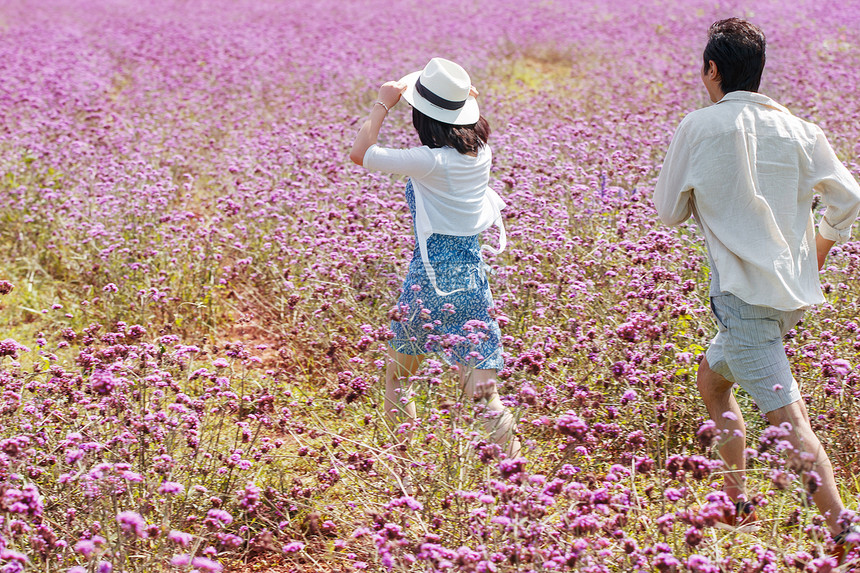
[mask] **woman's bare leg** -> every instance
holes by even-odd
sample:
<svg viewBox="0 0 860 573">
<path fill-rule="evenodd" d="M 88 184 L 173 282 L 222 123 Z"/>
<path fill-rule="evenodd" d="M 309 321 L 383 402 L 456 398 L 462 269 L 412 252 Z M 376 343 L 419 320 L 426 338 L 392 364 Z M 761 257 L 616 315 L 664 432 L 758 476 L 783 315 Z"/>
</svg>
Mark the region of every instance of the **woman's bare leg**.
<svg viewBox="0 0 860 573">
<path fill-rule="evenodd" d="M 476 369 L 460 365 L 460 371 L 461 387 L 466 395 L 472 397 L 476 403 L 483 405 L 486 411 L 479 413 L 480 421 L 494 442 L 503 448 L 503 450 L 508 458 L 518 457 L 522 447 L 514 432 L 515 421 L 513 414 L 502 403 L 499 396 L 496 383 L 497 369 Z"/>
<path fill-rule="evenodd" d="M 384 400 L 385 415 L 394 432 L 398 432 L 400 424 L 414 422 L 416 415 L 416 409 L 412 397 L 413 392 L 411 379 L 419 368 L 424 355 L 415 356 L 403 354 L 389 348 L 386 369 L 386 384 Z M 407 430 L 399 441 L 403 443 L 407 443 L 411 434 L 411 430 Z"/>
<path fill-rule="evenodd" d="M 385 415 L 399 449 L 404 453 L 413 433 L 412 426 L 416 418 L 416 408 L 412 398 L 413 392 L 412 378 L 420 366 L 424 356 L 415 356 L 403 354 L 389 348 L 386 367 L 386 384 L 384 400 Z M 396 467 L 394 471 L 404 494 L 409 495 L 414 495 L 414 489 L 408 469 L 408 465 L 403 459 L 398 459 L 394 462 Z"/>
</svg>

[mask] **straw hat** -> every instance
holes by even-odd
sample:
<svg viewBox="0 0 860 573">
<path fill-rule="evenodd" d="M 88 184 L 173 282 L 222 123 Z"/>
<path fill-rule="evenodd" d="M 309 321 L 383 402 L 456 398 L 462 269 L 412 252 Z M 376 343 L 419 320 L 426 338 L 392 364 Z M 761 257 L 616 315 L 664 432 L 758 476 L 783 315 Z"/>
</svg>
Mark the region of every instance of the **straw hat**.
<svg viewBox="0 0 860 573">
<path fill-rule="evenodd" d="M 480 117 L 479 107 L 475 97 L 469 95 L 471 88 L 471 81 L 466 71 L 456 63 L 440 58 L 432 58 L 423 70 L 410 73 L 399 81 L 408 85 L 402 96 L 410 105 L 427 116 L 444 123 L 456 125 L 469 125 L 477 123 Z"/>
</svg>

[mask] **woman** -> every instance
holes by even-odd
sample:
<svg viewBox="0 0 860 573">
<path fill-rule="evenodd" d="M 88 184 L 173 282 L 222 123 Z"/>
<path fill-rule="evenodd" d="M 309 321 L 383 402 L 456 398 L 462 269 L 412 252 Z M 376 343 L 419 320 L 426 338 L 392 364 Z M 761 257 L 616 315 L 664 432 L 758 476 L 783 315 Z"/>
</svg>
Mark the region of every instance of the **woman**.
<svg viewBox="0 0 860 573">
<path fill-rule="evenodd" d="M 440 352 L 449 363 L 458 365 L 463 390 L 486 408 L 482 421 L 494 441 L 511 457 L 519 454 L 520 444 L 513 434 L 514 418 L 500 401 L 496 385 L 497 372 L 503 365 L 499 325 L 490 314 L 493 303 L 481 254 L 482 247 L 497 253 L 505 247 L 505 234 L 500 212 L 505 202 L 488 186 L 492 156 L 488 145 L 489 125 L 480 113 L 474 88 L 466 71 L 454 62 L 434 57 L 423 70 L 409 74 L 397 82 L 387 82 L 379 88 L 378 99 L 355 139 L 349 158 L 366 169 L 407 175 L 406 198 L 412 214 L 416 245 L 391 327 L 395 335 L 390 342 L 386 372 L 385 409 L 390 422 L 415 419 L 415 407 L 411 399 L 410 381 L 427 352 Z M 386 114 L 403 97 L 413 108 L 413 123 L 423 146 L 409 149 L 390 149 L 376 145 L 379 131 Z M 480 245 L 479 234 L 495 224 L 500 228 L 500 249 Z"/>
</svg>

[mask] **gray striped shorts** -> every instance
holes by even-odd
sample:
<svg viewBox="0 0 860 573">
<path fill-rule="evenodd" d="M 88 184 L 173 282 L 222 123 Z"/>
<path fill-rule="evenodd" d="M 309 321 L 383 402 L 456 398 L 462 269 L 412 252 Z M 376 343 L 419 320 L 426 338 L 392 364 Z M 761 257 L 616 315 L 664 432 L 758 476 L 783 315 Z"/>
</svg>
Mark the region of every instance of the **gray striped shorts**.
<svg viewBox="0 0 860 573">
<path fill-rule="evenodd" d="M 719 330 L 705 354 L 711 369 L 746 390 L 765 414 L 801 399 L 798 385 L 792 374 L 784 346 L 783 337 L 803 316 L 804 310 L 783 311 L 764 306 L 750 305 L 728 292 L 711 297 L 711 308 L 718 324 Z"/>
</svg>

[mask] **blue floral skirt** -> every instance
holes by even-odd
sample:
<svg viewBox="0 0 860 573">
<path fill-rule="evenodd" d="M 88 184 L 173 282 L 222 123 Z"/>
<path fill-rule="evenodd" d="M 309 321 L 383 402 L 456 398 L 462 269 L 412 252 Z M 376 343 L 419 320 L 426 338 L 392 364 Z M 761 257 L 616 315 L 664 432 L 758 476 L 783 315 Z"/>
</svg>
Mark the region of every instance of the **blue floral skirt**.
<svg viewBox="0 0 860 573">
<path fill-rule="evenodd" d="M 468 365 L 477 369 L 500 369 L 504 366 L 498 321 L 489 314 L 494 304 L 483 263 L 433 262 L 439 289 L 445 292 L 460 289 L 465 289 L 445 296 L 438 295 L 429 280 L 417 250 L 403 284 L 403 290 L 392 318 L 391 329 L 395 335 L 389 345 L 396 351 L 411 356 L 437 352 L 449 364 Z M 434 247 L 439 248 L 446 239 L 461 243 L 464 238 L 433 235 Z"/>
</svg>

